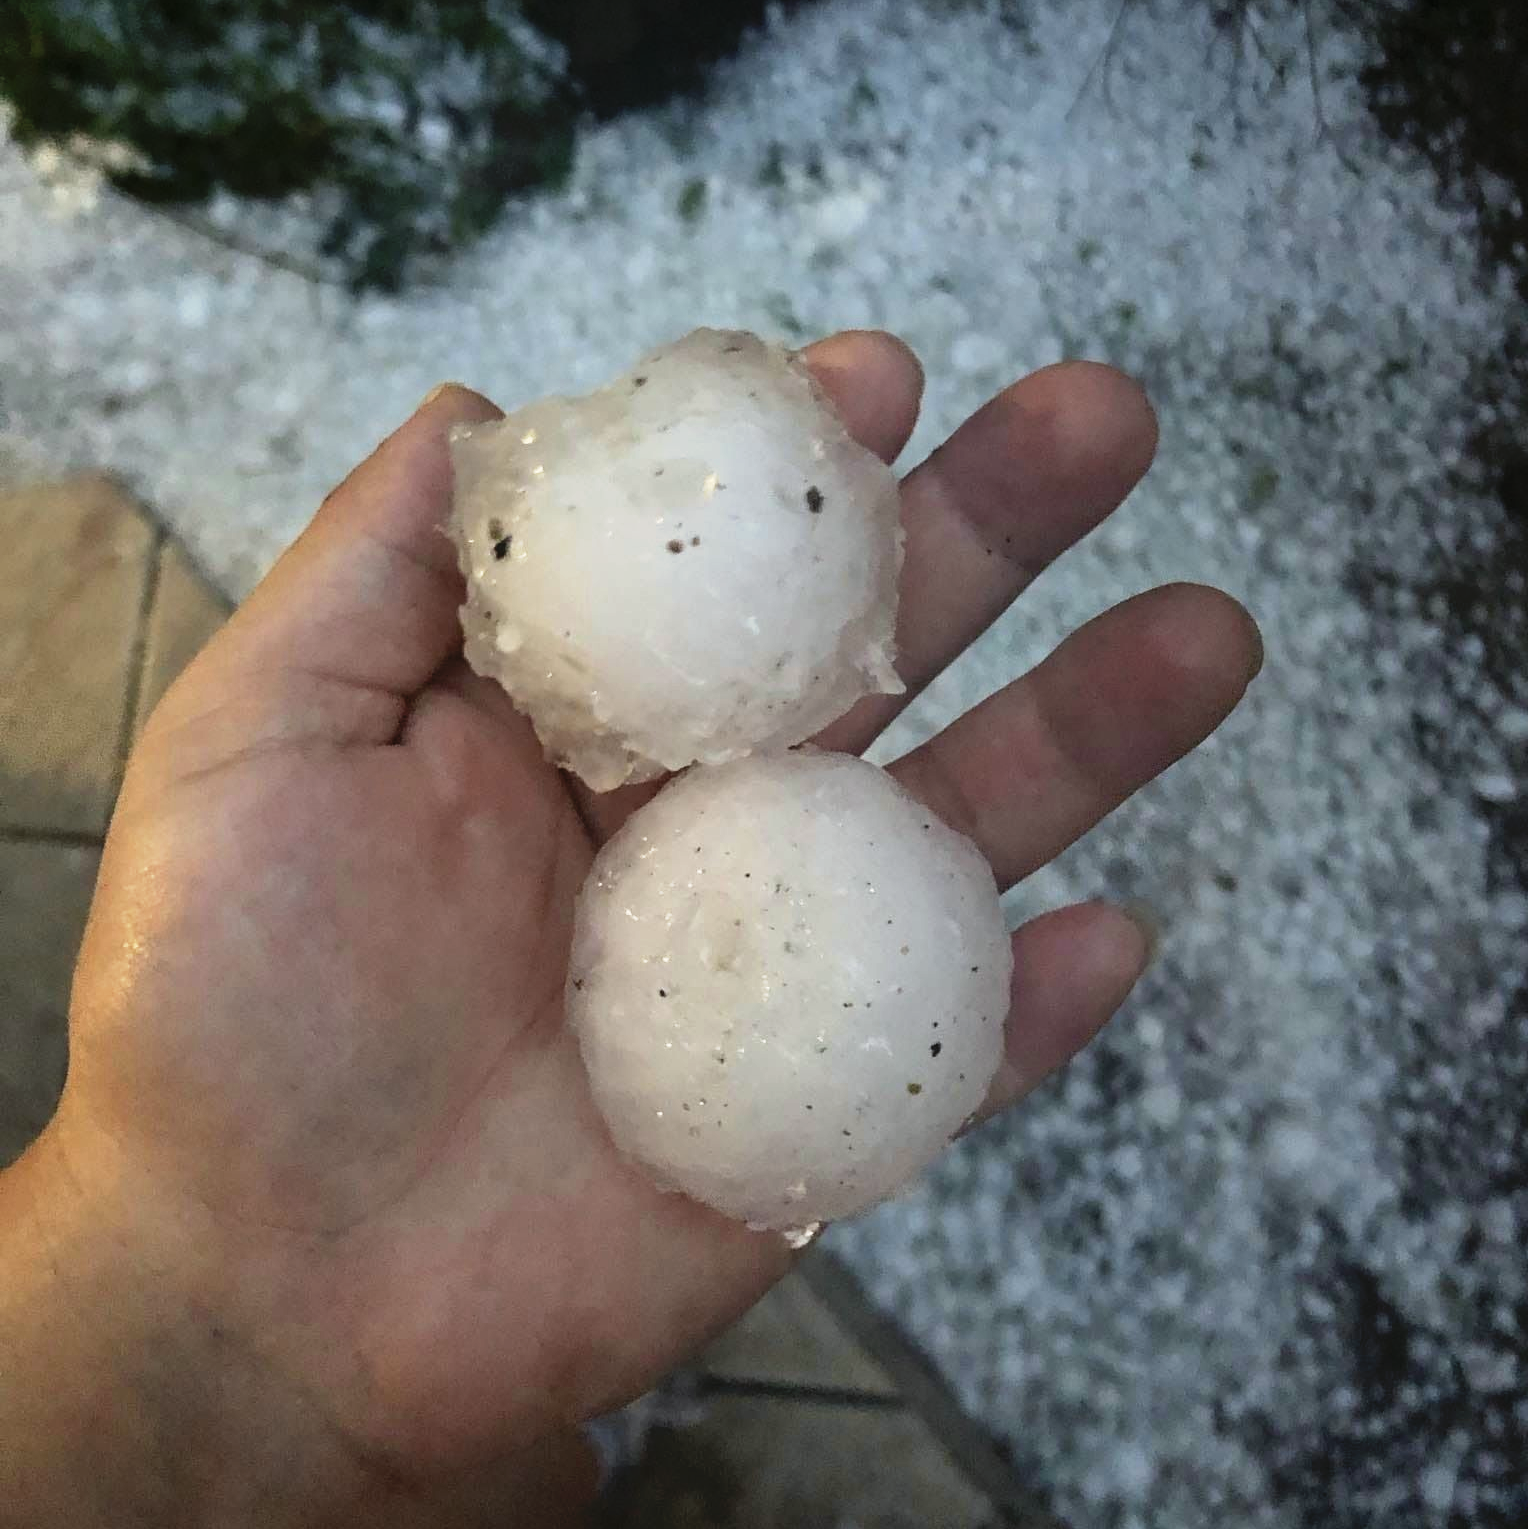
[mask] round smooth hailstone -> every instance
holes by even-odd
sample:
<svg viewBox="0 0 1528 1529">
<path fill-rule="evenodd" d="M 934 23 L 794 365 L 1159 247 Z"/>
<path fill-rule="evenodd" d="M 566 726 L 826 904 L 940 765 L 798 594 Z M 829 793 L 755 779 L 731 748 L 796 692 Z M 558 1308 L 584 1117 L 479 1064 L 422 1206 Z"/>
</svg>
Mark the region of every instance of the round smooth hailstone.
<svg viewBox="0 0 1528 1529">
<path fill-rule="evenodd" d="M 868 693 L 898 693 L 893 644 L 901 539 L 896 481 L 887 464 L 853 440 L 800 359 L 748 333 L 702 329 L 645 357 L 629 374 L 584 397 L 543 399 L 494 423 L 459 427 L 453 436 L 454 534 L 469 591 L 462 617 L 470 665 L 500 681 L 531 720 L 548 753 L 599 791 L 701 762 L 718 763 L 758 750 L 789 747 L 810 736 Z"/>
<path fill-rule="evenodd" d="M 1001 1055 L 1013 962 L 992 871 L 973 844 L 937 819 L 881 770 L 852 756 L 805 750 L 692 770 L 637 811 L 600 852 L 578 902 L 567 1005 L 598 1105 L 617 1145 L 659 1181 L 752 1226 L 799 1233 L 861 1210 L 892 1192 L 934 1158 L 981 1104 Z"/>
</svg>

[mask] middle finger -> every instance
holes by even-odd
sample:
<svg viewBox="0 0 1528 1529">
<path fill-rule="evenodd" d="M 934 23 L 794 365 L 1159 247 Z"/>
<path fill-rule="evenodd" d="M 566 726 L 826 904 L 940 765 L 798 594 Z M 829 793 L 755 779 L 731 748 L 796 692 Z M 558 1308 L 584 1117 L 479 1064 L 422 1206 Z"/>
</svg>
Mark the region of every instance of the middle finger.
<svg viewBox="0 0 1528 1529">
<path fill-rule="evenodd" d="M 1155 416 L 1139 384 L 1110 366 L 1078 361 L 1049 366 L 1009 386 L 970 417 L 903 482 L 902 517 L 906 538 L 897 623 L 897 668 L 907 688 L 901 695 L 867 697 L 816 739 L 822 746 L 858 753 L 866 747 L 901 709 L 989 626 L 1046 566 L 1109 515 L 1137 483 L 1152 459 L 1157 437 Z"/>
</svg>

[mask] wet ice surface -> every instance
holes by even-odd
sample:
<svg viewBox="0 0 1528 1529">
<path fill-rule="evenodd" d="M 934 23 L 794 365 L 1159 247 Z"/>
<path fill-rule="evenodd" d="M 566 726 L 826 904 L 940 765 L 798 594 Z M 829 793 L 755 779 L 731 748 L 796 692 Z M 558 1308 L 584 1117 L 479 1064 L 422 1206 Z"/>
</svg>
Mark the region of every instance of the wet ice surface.
<svg viewBox="0 0 1528 1529">
<path fill-rule="evenodd" d="M 818 1223 L 856 1213 L 900 1187 L 945 1145 L 982 1102 L 999 1059 L 1013 963 L 991 870 L 970 842 L 947 828 L 875 767 L 845 756 L 805 750 L 693 770 L 636 813 L 601 853 L 581 895 L 570 970 L 569 1008 L 598 1102 L 619 1146 L 647 1165 L 657 1179 L 750 1224 L 808 1238 Z"/>
<path fill-rule="evenodd" d="M 55 458 L 126 468 L 231 585 L 247 585 L 343 469 L 440 376 L 464 376 L 505 404 L 589 386 L 698 321 L 782 332 L 881 322 L 906 334 L 929 367 L 930 394 L 914 455 L 1014 372 L 1076 353 L 1112 359 L 1144 374 L 1163 416 L 1160 462 L 1122 515 L 1058 568 L 907 719 L 904 741 L 995 686 L 1107 603 L 1165 578 L 1208 578 L 1243 597 L 1265 625 L 1269 666 L 1229 729 L 1019 894 L 1024 912 L 1097 891 L 1145 898 L 1165 922 L 1163 958 L 1111 1038 L 1010 1120 L 977 1133 L 913 1193 L 828 1236 L 1013 1450 L 1028 1479 L 1081 1525 L 1515 1525 L 1523 1520 L 1525 1437 L 1524 941 L 1528 901 L 1493 865 L 1491 823 L 1522 803 L 1526 697 L 1489 680 L 1490 645 L 1458 634 L 1427 586 L 1458 559 L 1489 560 L 1501 524 L 1472 463 L 1473 436 L 1499 413 L 1491 369 L 1514 320 L 1506 290 L 1476 276 L 1470 228 L 1439 205 L 1431 178 L 1372 134 L 1349 84 L 1353 65 L 1328 25 L 1315 34 L 1327 143 L 1312 107 L 1303 30 L 1260 18 L 1260 45 L 1285 66 L 1281 85 L 1249 50 L 1237 76 L 1212 21 L 1135 7 L 1102 66 L 1118 4 L 1077 0 L 1036 8 L 1031 30 L 1004 26 L 997 9 L 843 0 L 803 14 L 749 54 L 693 115 L 618 122 L 588 139 L 567 193 L 537 202 L 464 261 L 448 289 L 355 305 L 219 252 L 116 203 L 37 222 L 44 199 L 13 155 L 3 167 L 0 370 L 10 424 Z M 1449 743 L 1449 768 L 1418 746 L 1418 728 Z"/>
<path fill-rule="evenodd" d="M 800 360 L 748 333 L 702 329 L 644 357 L 629 371 L 586 397 L 541 399 L 501 421 L 460 429 L 452 447 L 456 489 L 453 526 L 469 591 L 462 615 L 472 667 L 501 681 L 532 719 L 546 751 L 597 790 L 803 741 L 868 694 L 900 691 L 892 647 L 902 540 L 895 475 L 878 457 L 852 439 Z"/>
</svg>

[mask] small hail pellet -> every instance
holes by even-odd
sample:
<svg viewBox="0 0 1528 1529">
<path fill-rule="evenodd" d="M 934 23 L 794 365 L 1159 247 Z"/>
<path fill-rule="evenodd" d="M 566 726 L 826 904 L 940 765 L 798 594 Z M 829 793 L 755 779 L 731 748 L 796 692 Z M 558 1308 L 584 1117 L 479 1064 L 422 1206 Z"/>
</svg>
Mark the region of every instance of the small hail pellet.
<svg viewBox="0 0 1528 1529">
<path fill-rule="evenodd" d="M 800 743 L 868 694 L 900 692 L 893 647 L 901 541 L 896 480 L 887 465 L 851 437 L 801 359 L 748 333 L 702 329 L 643 358 L 630 373 L 584 397 L 543 399 L 493 423 L 459 427 L 453 438 L 455 505 L 452 528 L 469 591 L 462 617 L 470 665 L 501 682 L 531 720 L 548 754 L 597 790 Z"/>
<path fill-rule="evenodd" d="M 891 1193 L 933 1159 L 979 1108 L 1000 1060 L 1012 970 L 1011 948 L 991 869 L 974 844 L 942 823 L 884 772 L 858 758 L 809 749 L 693 769 L 636 812 L 602 850 L 579 898 L 566 1003 L 598 1104 L 616 1143 L 663 1187 L 680 1190 L 734 1218 L 802 1240 L 824 1222 L 854 1214 Z"/>
</svg>

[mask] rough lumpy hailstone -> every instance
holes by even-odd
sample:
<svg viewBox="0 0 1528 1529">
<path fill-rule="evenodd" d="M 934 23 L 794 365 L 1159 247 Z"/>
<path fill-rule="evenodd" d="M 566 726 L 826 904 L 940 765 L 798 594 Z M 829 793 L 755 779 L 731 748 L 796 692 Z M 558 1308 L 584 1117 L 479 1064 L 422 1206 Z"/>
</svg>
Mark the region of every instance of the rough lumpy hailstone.
<svg viewBox="0 0 1528 1529">
<path fill-rule="evenodd" d="M 902 689 L 891 661 L 901 543 L 895 477 L 884 463 L 853 440 L 799 359 L 746 333 L 700 330 L 646 357 L 627 375 L 583 398 L 546 398 L 494 423 L 460 428 L 452 442 L 457 502 L 453 528 L 470 592 L 463 619 L 469 663 L 504 684 L 531 719 L 549 754 L 600 790 L 701 762 L 720 763 L 755 750 L 790 747 L 813 734 L 866 694 Z"/>
<path fill-rule="evenodd" d="M 849 756 L 808 750 L 692 770 L 633 815 L 601 852 L 578 902 L 567 1006 L 599 1106 L 617 1144 L 658 1180 L 753 1226 L 797 1230 L 855 1213 L 890 1193 L 932 1160 L 979 1106 L 999 1062 L 1011 974 L 1010 947 L 990 867 L 970 841 L 945 826 L 879 769 Z"/>
</svg>

